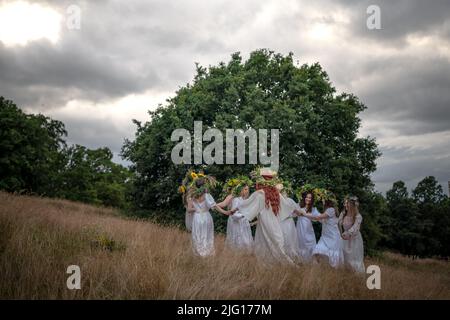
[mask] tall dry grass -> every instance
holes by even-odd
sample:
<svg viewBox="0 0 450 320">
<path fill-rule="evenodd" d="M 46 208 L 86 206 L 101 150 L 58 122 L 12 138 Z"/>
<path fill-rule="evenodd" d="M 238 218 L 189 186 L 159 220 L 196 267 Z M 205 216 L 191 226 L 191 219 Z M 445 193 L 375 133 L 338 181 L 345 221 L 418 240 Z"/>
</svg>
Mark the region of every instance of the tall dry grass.
<svg viewBox="0 0 450 320">
<path fill-rule="evenodd" d="M 193 256 L 188 233 L 173 227 L 164 227 L 147 222 L 124 218 L 116 211 L 67 201 L 15 195 L 0 192 L 0 298 L 13 299 L 196 299 L 430 299 L 450 299 L 450 270 L 448 262 L 433 260 L 411 260 L 398 255 L 386 254 L 379 259 L 366 259 L 366 265 L 377 264 L 381 269 L 381 290 L 368 290 L 364 276 L 358 276 L 344 270 L 334 270 L 325 265 L 290 267 L 284 266 L 264 267 L 259 265 L 254 257 L 235 255 L 224 247 L 224 238 L 220 235 L 216 236 L 216 256 L 204 259 Z M 81 290 L 69 290 L 66 286 L 66 267 L 73 264 L 81 267 Z"/>
</svg>

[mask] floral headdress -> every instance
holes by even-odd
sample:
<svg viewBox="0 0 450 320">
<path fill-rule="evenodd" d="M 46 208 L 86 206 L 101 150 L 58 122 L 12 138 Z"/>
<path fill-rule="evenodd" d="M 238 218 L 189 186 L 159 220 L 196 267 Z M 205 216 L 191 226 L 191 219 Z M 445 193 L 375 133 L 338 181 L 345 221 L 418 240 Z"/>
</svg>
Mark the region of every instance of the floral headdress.
<svg viewBox="0 0 450 320">
<path fill-rule="evenodd" d="M 344 198 L 349 201 L 358 207 L 359 207 L 359 201 L 358 197 L 349 195 L 348 195 Z"/>
<path fill-rule="evenodd" d="M 242 175 L 235 178 L 228 179 L 225 183 L 223 189 L 223 196 L 227 196 L 227 195 L 231 194 L 235 196 L 239 196 L 242 190 L 245 186 L 249 186 L 250 188 L 253 184 L 253 181 L 247 177 Z"/>
<path fill-rule="evenodd" d="M 283 182 L 278 178 L 277 173 L 269 168 L 264 168 L 258 167 L 250 173 L 251 177 L 255 181 L 255 185 L 276 187 L 279 184 Z"/>
<path fill-rule="evenodd" d="M 189 170 L 186 174 L 183 180 L 181 185 L 179 186 L 178 191 L 184 195 L 182 196 L 191 195 L 195 196 L 201 194 L 208 190 L 208 189 L 213 188 L 217 185 L 217 181 L 214 177 L 207 175 L 202 172 L 197 173 L 193 170 Z M 201 186 L 197 188 L 196 180 L 200 178 L 204 179 L 205 183 Z"/>
<path fill-rule="evenodd" d="M 292 185 L 289 181 L 285 180 L 279 178 L 279 183 L 277 186 L 280 192 L 286 194 L 287 196 L 291 196 L 294 192 L 292 186 Z"/>
<path fill-rule="evenodd" d="M 305 185 L 301 187 L 297 190 L 296 194 L 299 200 L 301 200 L 302 199 L 304 194 L 307 193 L 312 193 L 315 199 L 319 201 L 331 201 L 336 204 L 337 202 L 335 197 L 333 193 L 326 189 L 318 187 L 312 184 L 305 184 Z"/>
</svg>

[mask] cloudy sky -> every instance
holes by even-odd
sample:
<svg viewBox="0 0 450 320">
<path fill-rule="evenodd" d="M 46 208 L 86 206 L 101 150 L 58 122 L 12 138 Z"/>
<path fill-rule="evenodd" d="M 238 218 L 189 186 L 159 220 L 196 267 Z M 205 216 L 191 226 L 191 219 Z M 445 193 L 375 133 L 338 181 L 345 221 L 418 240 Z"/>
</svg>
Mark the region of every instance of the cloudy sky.
<svg viewBox="0 0 450 320">
<path fill-rule="evenodd" d="M 133 138 L 135 129 L 130 119 L 148 120 L 147 111 L 156 107 L 193 78 L 196 62 L 206 66 L 229 60 L 230 54 L 239 50 L 245 58 L 255 49 L 266 48 L 285 54 L 291 51 L 300 64 L 318 62 L 325 68 L 337 90 L 355 93 L 369 108 L 361 115 L 363 122 L 360 135 L 376 137 L 383 155 L 378 162 L 378 170 L 372 175 L 378 191 L 385 191 L 397 180 L 404 180 L 410 188 L 427 175 L 434 175 L 442 184 L 446 193 L 450 171 L 450 0 L 369 0 L 317 0 L 313 1 L 241 0 L 207 0 L 93 1 L 61 0 L 32 2 L 0 0 L 0 95 L 12 100 L 28 112 L 40 112 L 64 122 L 69 133 L 68 142 L 81 144 L 92 148 L 107 146 L 114 150 L 116 162 L 124 138 Z M 366 22 L 371 15 L 367 9 L 372 3 L 380 7 L 381 29 L 369 29 Z M 79 29 L 75 16 L 80 12 Z"/>
</svg>

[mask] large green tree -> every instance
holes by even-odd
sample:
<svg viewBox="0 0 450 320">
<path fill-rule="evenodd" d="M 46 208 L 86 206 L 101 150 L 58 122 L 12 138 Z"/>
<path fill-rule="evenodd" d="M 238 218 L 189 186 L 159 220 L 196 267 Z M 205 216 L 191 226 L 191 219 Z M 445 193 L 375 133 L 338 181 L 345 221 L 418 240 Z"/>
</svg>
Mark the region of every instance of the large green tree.
<svg viewBox="0 0 450 320">
<path fill-rule="evenodd" d="M 0 97 L 0 189 L 19 192 L 31 192 L 51 196 L 55 195 L 55 191 L 59 182 L 59 176 L 64 164 L 64 160 L 60 152 L 65 145 L 64 137 L 67 135 L 62 122 L 51 119 L 43 115 L 26 114 L 11 101 Z"/>
<path fill-rule="evenodd" d="M 171 132 L 178 128 L 184 128 L 193 133 L 194 121 L 203 121 L 203 131 L 209 128 L 228 129 L 280 129 L 280 175 L 298 186 L 308 182 L 319 184 L 332 190 L 340 197 L 350 193 L 362 196 L 371 192 L 370 174 L 376 169 L 375 161 L 379 154 L 374 138 L 357 136 L 361 121 L 357 115 L 366 108 L 356 96 L 347 93 L 337 94 L 326 73 L 319 64 L 296 66 L 292 54 L 282 55 L 263 49 L 251 53 L 245 62 L 239 53 L 232 54 L 230 61 L 206 68 L 197 65 L 194 80 L 180 88 L 173 97 L 150 114 L 150 120 L 143 124 L 136 121 L 137 131 L 134 141 L 126 141 L 122 150 L 123 157 L 132 162 L 131 168 L 136 174 L 132 194 L 136 207 L 144 209 L 174 209 L 182 207 L 176 190 L 189 165 L 174 165 L 171 160 L 171 151 L 176 142 L 171 141 Z M 202 168 L 222 181 L 233 175 L 249 173 L 254 165 L 230 165 L 190 166 L 196 168 Z"/>
</svg>

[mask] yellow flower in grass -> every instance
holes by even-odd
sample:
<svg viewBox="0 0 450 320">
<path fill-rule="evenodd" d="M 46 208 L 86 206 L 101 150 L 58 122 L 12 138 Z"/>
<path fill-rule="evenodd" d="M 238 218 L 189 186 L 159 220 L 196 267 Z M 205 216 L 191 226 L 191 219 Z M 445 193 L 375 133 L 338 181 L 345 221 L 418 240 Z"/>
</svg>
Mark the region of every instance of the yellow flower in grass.
<svg viewBox="0 0 450 320">
<path fill-rule="evenodd" d="M 198 177 L 204 177 L 206 176 L 202 173 L 198 173 Z"/>
<path fill-rule="evenodd" d="M 191 177 L 194 179 L 198 178 L 198 176 L 195 172 L 191 172 Z"/>
<path fill-rule="evenodd" d="M 185 185 L 184 187 L 183 185 L 179 187 L 178 190 L 180 193 L 185 193 L 186 191 Z"/>
</svg>

